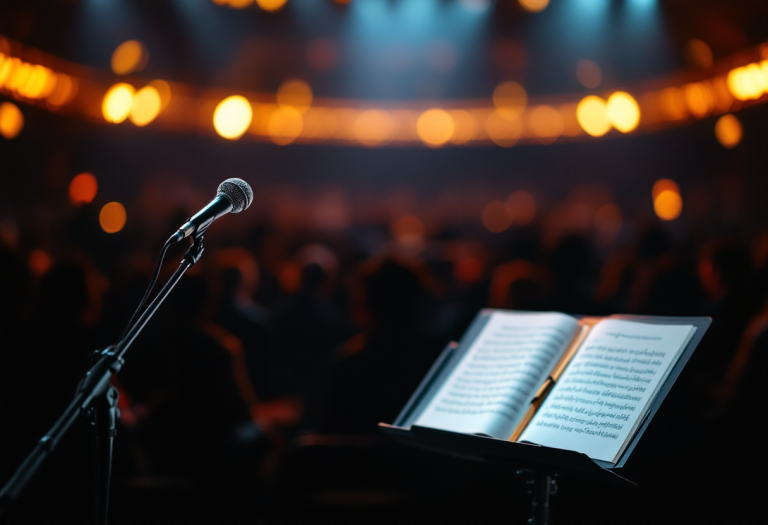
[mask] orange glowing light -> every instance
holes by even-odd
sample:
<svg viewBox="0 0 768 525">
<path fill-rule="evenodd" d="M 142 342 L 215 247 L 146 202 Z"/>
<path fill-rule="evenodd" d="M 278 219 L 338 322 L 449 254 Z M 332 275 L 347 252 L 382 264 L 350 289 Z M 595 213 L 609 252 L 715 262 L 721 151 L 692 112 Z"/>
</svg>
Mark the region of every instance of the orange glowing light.
<svg viewBox="0 0 768 525">
<path fill-rule="evenodd" d="M 77 83 L 69 76 L 62 74 L 58 74 L 56 77 L 56 84 L 53 90 L 47 98 L 47 102 L 54 107 L 59 107 L 71 101 L 77 93 Z"/>
<path fill-rule="evenodd" d="M 640 109 L 634 98 L 628 93 L 619 91 L 612 94 L 608 99 L 606 109 L 608 118 L 612 125 L 622 133 L 627 133 L 633 130 L 638 126 L 640 118 Z"/>
<path fill-rule="evenodd" d="M 747 66 L 739 67 L 732 70 L 727 74 L 727 81 L 728 87 L 734 97 L 742 101 L 759 98 L 768 87 L 768 79 L 764 76 L 761 68 L 756 64 L 750 64 Z"/>
<path fill-rule="evenodd" d="M 742 126 L 737 117 L 731 114 L 726 114 L 719 118 L 715 126 L 715 135 L 720 144 L 729 149 L 735 147 L 741 140 L 743 132 Z"/>
<path fill-rule="evenodd" d="M 596 229 L 604 235 L 615 236 L 621 230 L 623 219 L 621 209 L 616 204 L 610 203 L 604 205 L 597 209 L 594 216 L 594 222 Z"/>
<path fill-rule="evenodd" d="M 2 88 L 11 76 L 15 68 L 19 66 L 21 62 L 18 58 L 12 57 L 6 57 L 4 61 L 0 65 L 0 88 Z"/>
<path fill-rule="evenodd" d="M 270 114 L 267 127 L 271 140 L 278 145 L 286 145 L 294 141 L 299 135 L 303 128 L 303 118 L 301 113 L 293 107 L 286 106 L 284 107 L 279 107 Z"/>
<path fill-rule="evenodd" d="M 229 5 L 231 8 L 238 9 L 243 9 L 249 6 L 253 3 L 254 0 L 228 0 Z"/>
<path fill-rule="evenodd" d="M 524 190 L 519 190 L 512 193 L 507 200 L 511 211 L 513 223 L 520 225 L 525 225 L 530 223 L 533 219 L 535 215 L 537 206 L 534 197 L 528 192 Z"/>
<path fill-rule="evenodd" d="M 510 120 L 502 116 L 500 112 L 497 110 L 491 113 L 486 120 L 485 126 L 488 137 L 500 146 L 505 147 L 513 146 L 521 136 L 523 127 L 522 119 L 518 118 L 513 120 Z"/>
<path fill-rule="evenodd" d="M 455 126 L 454 120 L 450 114 L 444 110 L 440 109 L 430 109 L 421 114 L 417 121 L 416 127 L 419 138 L 426 144 L 431 147 L 440 147 L 450 140 L 454 132 Z"/>
<path fill-rule="evenodd" d="M 680 214 L 682 210 L 682 200 L 679 193 L 669 190 L 664 190 L 654 200 L 654 211 L 659 218 L 666 221 L 670 221 L 676 219 Z"/>
<path fill-rule="evenodd" d="M 100 227 L 107 233 L 116 233 L 122 230 L 125 225 L 127 216 L 124 206 L 118 202 L 111 202 L 104 205 L 101 210 L 99 216 Z"/>
<path fill-rule="evenodd" d="M 670 179 L 663 178 L 655 182 L 652 191 L 652 198 L 655 200 L 662 192 L 667 191 L 671 191 L 679 194 L 680 190 L 678 184 L 674 181 Z"/>
<path fill-rule="evenodd" d="M 0 135 L 9 140 L 15 138 L 22 131 L 24 124 L 24 118 L 22 113 L 16 105 L 10 102 L 4 102 L 0 104 Z"/>
<path fill-rule="evenodd" d="M 375 109 L 366 111 L 359 115 L 354 122 L 354 134 L 358 141 L 367 146 L 375 147 L 382 144 L 390 140 L 396 131 L 396 124 L 390 115 L 384 111 Z"/>
<path fill-rule="evenodd" d="M 675 87 L 672 87 L 662 90 L 659 96 L 659 105 L 662 112 L 667 118 L 669 120 L 680 120 L 685 118 L 687 114 L 685 99 L 682 90 Z"/>
<path fill-rule="evenodd" d="M 158 93 L 161 102 L 160 111 L 163 111 L 167 107 L 170 102 L 171 98 L 171 88 L 167 81 L 161 79 L 157 79 L 149 83 L 148 86 L 153 87 Z"/>
<path fill-rule="evenodd" d="M 713 54 L 710 47 L 703 41 L 696 39 L 690 39 L 686 44 L 685 49 L 685 53 L 689 61 L 694 65 L 705 70 L 713 66 Z"/>
<path fill-rule="evenodd" d="M 461 110 L 454 110 L 449 112 L 454 124 L 454 130 L 450 140 L 450 142 L 457 145 L 466 143 L 475 137 L 478 126 L 476 121 L 472 114 L 467 111 Z"/>
<path fill-rule="evenodd" d="M 552 143 L 564 132 L 564 122 L 562 114 L 553 107 L 546 105 L 542 105 L 534 108 L 527 114 L 528 125 L 532 133 L 543 143 Z"/>
<path fill-rule="evenodd" d="M 542 11 L 549 5 L 549 0 L 518 0 L 522 8 L 527 11 L 534 13 Z"/>
<path fill-rule="evenodd" d="M 691 114 L 699 118 L 703 117 L 710 113 L 714 107 L 715 101 L 714 93 L 708 84 L 704 82 L 686 84 L 683 88 L 683 92 L 687 107 Z"/>
<path fill-rule="evenodd" d="M 36 65 L 32 66 L 30 74 L 25 84 L 19 88 L 19 94 L 24 97 L 34 99 L 42 97 L 45 90 L 48 88 L 50 92 L 56 84 L 51 85 L 51 77 L 55 76 L 51 70 L 40 65 Z"/>
<path fill-rule="evenodd" d="M 225 99 L 218 104 L 213 115 L 213 124 L 216 131 L 219 135 L 227 139 L 234 140 L 240 138 L 245 132 L 251 124 L 253 113 L 252 107 L 249 101 L 243 97 L 236 94 Z"/>
<path fill-rule="evenodd" d="M 310 108 L 313 98 L 313 94 L 310 86 L 303 80 L 294 79 L 283 82 L 277 91 L 276 98 L 278 105 L 282 107 L 292 107 L 300 113 L 304 113 Z"/>
<path fill-rule="evenodd" d="M 146 65 L 148 58 L 148 52 L 142 43 L 137 40 L 128 40 L 119 45 L 115 50 L 112 55 L 110 63 L 112 71 L 116 74 L 121 75 L 127 75 L 136 71 L 140 71 Z"/>
<path fill-rule="evenodd" d="M 582 99 L 577 106 L 577 119 L 582 129 L 590 135 L 597 137 L 604 135 L 610 130 L 611 126 L 605 101 L 597 96 L 590 95 Z"/>
<path fill-rule="evenodd" d="M 98 185 L 96 178 L 91 173 L 81 173 L 73 178 L 69 185 L 69 197 L 71 202 L 76 206 L 78 206 L 92 202 L 97 193 Z"/>
<path fill-rule="evenodd" d="M 417 245 L 423 243 L 425 232 L 425 228 L 424 224 L 418 217 L 412 216 L 403 216 L 392 223 L 390 230 L 392 235 L 397 242 L 407 245 Z"/>
<path fill-rule="evenodd" d="M 138 91 L 135 95 L 130 113 L 130 120 L 137 126 L 141 127 L 145 126 L 154 120 L 161 110 L 161 99 L 157 90 L 151 86 L 146 86 Z"/>
<path fill-rule="evenodd" d="M 287 1 L 288 0 L 255 0 L 259 7 L 266 11 L 270 12 L 274 12 L 278 11 L 283 8 Z"/>
<path fill-rule="evenodd" d="M 111 87 L 104 96 L 102 104 L 102 112 L 104 117 L 108 122 L 117 123 L 123 122 L 130 114 L 133 103 L 135 91 L 134 87 L 129 84 L 123 83 L 118 83 Z"/>
<path fill-rule="evenodd" d="M 32 65 L 25 62 L 19 62 L 18 66 L 14 68 L 12 74 L 8 79 L 6 83 L 6 88 L 10 90 L 19 91 L 25 84 L 29 78 L 32 72 Z"/>
<path fill-rule="evenodd" d="M 490 231 L 496 233 L 500 233 L 507 230 L 511 225 L 513 221 L 513 213 L 509 205 L 503 201 L 490 201 L 484 208 L 482 214 L 482 220 L 485 227 Z"/>
<path fill-rule="evenodd" d="M 520 84 L 510 81 L 499 83 L 493 92 L 493 101 L 494 105 L 501 116 L 509 120 L 514 120 L 519 117 L 527 105 L 528 99 L 527 92 Z"/>
<path fill-rule="evenodd" d="M 598 65 L 594 62 L 590 60 L 580 60 L 576 65 L 576 75 L 579 82 L 585 87 L 589 89 L 593 89 L 600 85 L 602 78 L 602 74 Z"/>
<path fill-rule="evenodd" d="M 28 266 L 34 276 L 40 277 L 47 273 L 53 264 L 51 256 L 43 249 L 38 248 L 32 250 L 29 254 L 27 261 Z"/>
</svg>

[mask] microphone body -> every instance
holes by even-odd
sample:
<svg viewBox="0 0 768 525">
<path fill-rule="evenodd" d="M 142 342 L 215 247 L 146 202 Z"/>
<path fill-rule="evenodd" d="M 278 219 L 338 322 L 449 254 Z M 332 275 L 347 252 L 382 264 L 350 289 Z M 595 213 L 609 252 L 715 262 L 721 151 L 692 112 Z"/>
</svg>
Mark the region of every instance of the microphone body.
<svg viewBox="0 0 768 525">
<path fill-rule="evenodd" d="M 238 213 L 249 207 L 253 198 L 252 188 L 244 181 L 236 178 L 226 180 L 220 184 L 216 197 L 197 213 L 185 222 L 171 238 L 169 242 L 177 242 L 192 235 L 196 237 L 201 236 L 215 220 L 228 213 Z"/>
</svg>

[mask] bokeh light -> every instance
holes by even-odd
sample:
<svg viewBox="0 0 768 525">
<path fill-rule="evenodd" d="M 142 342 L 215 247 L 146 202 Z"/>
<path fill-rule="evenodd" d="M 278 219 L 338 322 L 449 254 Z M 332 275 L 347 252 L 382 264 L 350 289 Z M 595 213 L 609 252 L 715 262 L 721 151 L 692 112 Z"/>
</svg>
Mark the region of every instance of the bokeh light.
<svg viewBox="0 0 768 525">
<path fill-rule="evenodd" d="M 253 113 L 251 105 L 247 99 L 238 95 L 233 95 L 225 99 L 218 104 L 213 115 L 213 124 L 216 131 L 220 136 L 230 140 L 235 140 L 242 136 L 251 124 Z"/>
<path fill-rule="evenodd" d="M 417 121 L 417 132 L 420 139 L 426 144 L 431 147 L 440 147 L 450 140 L 454 132 L 455 125 L 452 116 L 444 110 L 440 109 L 430 109 L 421 114 Z"/>
<path fill-rule="evenodd" d="M 392 235 L 397 242 L 406 245 L 419 245 L 424 242 L 425 228 L 424 223 L 417 217 L 409 215 L 398 218 L 393 222 L 390 229 Z"/>
<path fill-rule="evenodd" d="M 580 84 L 589 89 L 596 88 L 602 81 L 602 74 L 598 65 L 594 62 L 590 60 L 580 60 L 576 65 L 576 75 Z"/>
<path fill-rule="evenodd" d="M 288 0 L 256 0 L 257 5 L 262 9 L 269 12 L 274 12 L 278 11 L 283 8 L 287 1 Z"/>
<path fill-rule="evenodd" d="M 98 184 L 96 178 L 90 173 L 81 173 L 74 177 L 70 182 L 68 191 L 70 200 L 75 206 L 78 206 L 92 202 L 96 195 L 98 190 Z"/>
<path fill-rule="evenodd" d="M 582 99 L 577 106 L 577 118 L 580 125 L 589 135 L 597 137 L 604 135 L 610 130 L 611 124 L 608 115 L 605 101 L 599 97 L 591 95 Z"/>
<path fill-rule="evenodd" d="M 507 202 L 511 211 L 513 223 L 519 225 L 527 225 L 532 221 L 535 215 L 537 207 L 534 197 L 528 192 L 524 190 L 517 190 L 508 197 Z"/>
<path fill-rule="evenodd" d="M 102 104 L 102 112 L 104 117 L 108 122 L 117 123 L 123 122 L 130 114 L 135 93 L 134 87 L 126 83 L 118 83 L 111 87 L 104 96 Z"/>
<path fill-rule="evenodd" d="M 528 100 L 527 92 L 520 84 L 510 81 L 506 81 L 497 85 L 493 93 L 493 101 L 494 105 L 501 116 L 509 120 L 513 120 L 519 117 L 526 107 Z"/>
<path fill-rule="evenodd" d="M 160 111 L 162 111 L 167 107 L 170 102 L 172 93 L 169 83 L 162 79 L 158 79 L 149 83 L 148 86 L 153 87 L 158 93 L 160 97 L 161 103 Z"/>
<path fill-rule="evenodd" d="M 7 139 L 13 139 L 20 133 L 24 125 L 24 118 L 22 113 L 16 105 L 10 102 L 4 102 L 0 104 L 0 135 Z"/>
<path fill-rule="evenodd" d="M 155 119 L 161 110 L 161 98 L 157 90 L 151 86 L 146 86 L 138 91 L 134 97 L 133 104 L 130 113 L 130 120 L 137 126 L 141 127 L 147 125 Z"/>
<path fill-rule="evenodd" d="M 124 206 L 118 202 L 111 202 L 104 205 L 101 210 L 99 216 L 99 222 L 102 229 L 107 233 L 116 233 L 122 230 L 125 225 L 127 216 Z"/>
<path fill-rule="evenodd" d="M 359 115 L 355 120 L 354 125 L 354 133 L 356 138 L 363 144 L 367 146 L 378 146 L 390 140 L 394 134 L 396 125 L 392 118 L 387 112 L 380 110 L 368 110 Z"/>
<path fill-rule="evenodd" d="M 671 191 L 679 194 L 680 192 L 678 184 L 673 180 L 667 178 L 663 178 L 656 181 L 652 189 L 652 197 L 654 200 L 664 191 Z"/>
<path fill-rule="evenodd" d="M 311 106 L 313 98 L 313 94 L 310 86 L 303 80 L 294 79 L 283 82 L 277 90 L 276 99 L 278 105 L 282 107 L 291 107 L 304 114 Z"/>
<path fill-rule="evenodd" d="M 66 75 L 60 73 L 56 75 L 56 85 L 46 100 L 52 107 L 59 107 L 71 101 L 77 93 L 77 82 L 67 75 Z"/>
<path fill-rule="evenodd" d="M 638 126 L 640 119 L 640 109 L 637 103 L 633 97 L 627 93 L 619 91 L 612 94 L 607 101 L 606 111 L 609 120 L 614 127 L 623 133 L 627 133 L 633 130 Z"/>
<path fill-rule="evenodd" d="M 533 13 L 542 11 L 549 5 L 549 0 L 518 0 L 522 8 L 527 11 Z"/>
<path fill-rule="evenodd" d="M 662 112 L 667 119 L 672 121 L 684 119 L 688 113 L 683 90 L 673 87 L 662 90 L 659 96 L 659 106 Z"/>
<path fill-rule="evenodd" d="M 467 142 L 473 139 L 477 133 L 478 125 L 476 120 L 470 112 L 463 110 L 454 110 L 449 112 L 454 124 L 454 130 L 450 140 L 451 143 L 459 145 Z"/>
<path fill-rule="evenodd" d="M 730 71 L 727 76 L 727 81 L 728 87 L 734 97 L 742 101 L 759 98 L 768 88 L 768 79 L 763 73 L 761 67 L 756 64 L 750 64 L 747 66 L 739 67 Z"/>
<path fill-rule="evenodd" d="M 482 220 L 485 227 L 490 231 L 496 233 L 500 233 L 507 230 L 513 222 L 512 211 L 509 205 L 503 201 L 490 201 L 484 208 L 482 214 Z"/>
<path fill-rule="evenodd" d="M 686 105 L 691 114 L 699 118 L 706 116 L 712 111 L 715 103 L 715 96 L 709 84 L 704 82 L 689 83 L 683 87 L 683 92 Z"/>
<path fill-rule="evenodd" d="M 666 221 L 670 221 L 676 219 L 680 214 L 682 210 L 682 200 L 679 193 L 669 190 L 664 190 L 654 200 L 654 211 L 659 218 Z"/>
<path fill-rule="evenodd" d="M 743 132 L 742 126 L 737 117 L 731 114 L 726 114 L 718 119 L 715 126 L 715 135 L 720 144 L 729 149 L 735 147 L 741 140 Z"/>
<path fill-rule="evenodd" d="M 555 141 L 564 131 L 564 121 L 561 113 L 553 107 L 546 105 L 541 105 L 534 108 L 527 114 L 528 120 L 528 125 L 532 133 L 543 143 L 550 143 Z"/>
<path fill-rule="evenodd" d="M 223 3 L 228 3 L 230 8 L 239 9 L 243 9 L 251 5 L 255 0 L 227 0 Z"/>
<path fill-rule="evenodd" d="M 27 260 L 27 264 L 33 275 L 39 278 L 46 274 L 49 271 L 53 264 L 51 256 L 44 250 L 40 248 L 37 248 L 30 251 Z"/>
<path fill-rule="evenodd" d="M 146 65 L 148 58 L 148 52 L 142 43 L 137 40 L 129 40 L 119 45 L 115 50 L 112 55 L 110 63 L 112 71 L 116 74 L 121 75 L 127 75 L 140 70 Z"/>
<path fill-rule="evenodd" d="M 703 41 L 696 39 L 690 39 L 685 46 L 685 53 L 686 57 L 691 64 L 703 70 L 709 69 L 713 64 L 713 54 L 709 46 Z"/>
<path fill-rule="evenodd" d="M 299 135 L 303 128 L 303 118 L 300 112 L 293 107 L 287 106 L 283 107 L 279 107 L 270 114 L 268 124 L 268 132 L 272 141 L 279 145 L 286 145 L 294 141 Z"/>
<path fill-rule="evenodd" d="M 513 120 L 510 120 L 502 116 L 500 112 L 497 110 L 491 113 L 486 120 L 485 127 L 488 135 L 490 139 L 500 146 L 505 147 L 513 146 L 521 136 L 523 127 L 522 119 L 518 118 Z"/>
</svg>

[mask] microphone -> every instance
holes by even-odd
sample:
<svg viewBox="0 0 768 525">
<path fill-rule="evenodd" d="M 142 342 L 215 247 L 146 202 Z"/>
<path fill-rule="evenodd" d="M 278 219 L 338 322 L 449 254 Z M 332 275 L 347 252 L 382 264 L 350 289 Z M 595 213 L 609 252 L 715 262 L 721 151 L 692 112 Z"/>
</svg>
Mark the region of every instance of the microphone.
<svg viewBox="0 0 768 525">
<path fill-rule="evenodd" d="M 186 221 L 171 238 L 170 242 L 177 242 L 192 235 L 199 236 L 204 233 L 214 220 L 228 213 L 238 213 L 248 208 L 253 200 L 253 193 L 249 184 L 238 178 L 232 178 L 226 180 L 219 185 L 216 197 L 196 214 Z"/>
</svg>

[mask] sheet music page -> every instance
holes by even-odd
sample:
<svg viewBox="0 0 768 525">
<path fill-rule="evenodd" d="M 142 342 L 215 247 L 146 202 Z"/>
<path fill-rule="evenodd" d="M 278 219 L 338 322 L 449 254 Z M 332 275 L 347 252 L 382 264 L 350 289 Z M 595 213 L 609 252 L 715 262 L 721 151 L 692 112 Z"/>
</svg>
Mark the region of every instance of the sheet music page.
<svg viewBox="0 0 768 525">
<path fill-rule="evenodd" d="M 653 399 L 695 331 L 694 325 L 661 325 L 609 319 L 600 322 L 593 328 L 528 426 L 519 439 L 546 446 L 582 452 L 595 459 L 614 463 L 646 413 Z"/>
<path fill-rule="evenodd" d="M 565 350 L 580 327 L 576 319 L 560 313 L 520 313 L 494 312 L 482 331 L 418 419 L 413 424 L 458 432 L 484 434 L 503 439 L 508 438 L 525 412 L 535 394 Z"/>
</svg>

